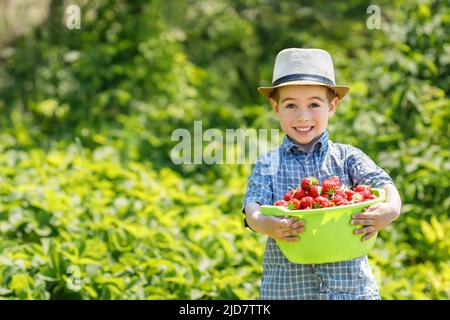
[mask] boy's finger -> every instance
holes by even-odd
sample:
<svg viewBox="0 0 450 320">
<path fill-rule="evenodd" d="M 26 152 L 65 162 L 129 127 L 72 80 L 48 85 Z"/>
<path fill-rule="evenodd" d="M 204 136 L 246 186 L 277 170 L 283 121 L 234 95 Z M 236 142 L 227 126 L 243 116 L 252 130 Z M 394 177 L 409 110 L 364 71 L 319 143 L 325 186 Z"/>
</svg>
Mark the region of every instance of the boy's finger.
<svg viewBox="0 0 450 320">
<path fill-rule="evenodd" d="M 288 217 L 287 216 L 284 216 L 280 217 L 275 217 L 279 222 L 286 223 L 284 222 L 288 221 Z"/>
<path fill-rule="evenodd" d="M 286 229 L 290 227 L 291 223 L 286 219 L 282 219 L 276 222 L 277 229 L 278 228 L 279 229 Z"/>
<path fill-rule="evenodd" d="M 293 230 L 299 228 L 299 227 L 303 227 L 305 225 L 305 221 L 301 220 L 291 224 L 285 224 L 279 225 L 279 228 L 285 231 Z"/>
<path fill-rule="evenodd" d="M 378 204 L 373 204 L 375 205 L 372 205 L 364 209 L 365 212 L 375 211 L 378 207 Z"/>
<path fill-rule="evenodd" d="M 287 236 L 280 239 L 284 241 L 294 242 L 300 240 L 300 237 L 296 236 Z"/>
<path fill-rule="evenodd" d="M 304 232 L 304 228 L 302 227 L 298 227 L 300 228 L 293 229 L 294 234 L 303 233 Z"/>
<path fill-rule="evenodd" d="M 358 229 L 354 231 L 355 234 L 370 233 L 375 232 L 377 231 L 376 227 L 372 226 L 370 226 L 360 229 Z"/>
<path fill-rule="evenodd" d="M 374 232 L 372 232 L 365 235 L 362 239 L 362 241 L 366 241 L 373 237 L 376 233 L 376 231 Z"/>
<path fill-rule="evenodd" d="M 297 228 L 305 225 L 305 221 L 304 220 L 300 220 L 298 221 L 292 225 L 293 228 Z"/>
<path fill-rule="evenodd" d="M 370 212 L 354 214 L 352 217 L 354 219 L 373 219 L 376 214 L 374 214 L 374 211 L 370 211 Z"/>
<path fill-rule="evenodd" d="M 375 224 L 375 220 L 371 219 L 353 219 L 352 221 L 351 219 L 351 224 L 354 225 L 363 225 L 367 226 L 369 225 L 373 225 Z"/>
<path fill-rule="evenodd" d="M 277 219 L 277 221 L 275 222 L 278 229 L 291 229 L 299 227 L 305 225 L 305 221 L 303 220 L 297 220 L 299 219 L 295 217 L 294 216 L 292 220 L 288 219 Z"/>
<path fill-rule="evenodd" d="M 294 223 L 299 220 L 298 219 L 297 217 L 291 217 L 290 220 L 293 224 Z"/>
<path fill-rule="evenodd" d="M 287 236 L 292 236 L 302 232 L 304 232 L 304 228 L 303 227 L 299 227 L 299 228 L 292 229 L 284 231 L 284 235 Z"/>
<path fill-rule="evenodd" d="M 287 219 L 283 219 L 284 226 L 288 228 L 292 228 L 293 225 L 297 222 L 298 218 L 294 217 L 291 217 Z"/>
</svg>

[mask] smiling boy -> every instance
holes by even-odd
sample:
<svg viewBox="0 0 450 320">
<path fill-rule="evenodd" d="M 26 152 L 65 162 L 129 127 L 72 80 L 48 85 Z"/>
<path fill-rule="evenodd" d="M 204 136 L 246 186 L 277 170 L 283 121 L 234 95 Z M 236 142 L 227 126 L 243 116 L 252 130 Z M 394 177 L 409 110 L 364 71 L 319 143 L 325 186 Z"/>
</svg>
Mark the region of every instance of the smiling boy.
<svg viewBox="0 0 450 320">
<path fill-rule="evenodd" d="M 375 164 L 368 156 L 359 149 L 345 144 L 333 143 L 328 137 L 327 129 L 329 118 L 334 115 L 339 101 L 345 96 L 350 88 L 335 84 L 333 63 L 330 55 L 325 50 L 292 48 L 283 50 L 278 54 L 275 62 L 272 86 L 258 88 L 259 92 L 268 98 L 285 136 L 280 146 L 259 158 L 249 179 L 243 206 L 246 224 L 254 231 L 268 236 L 263 262 L 263 272 L 260 299 L 380 299 L 378 289 L 366 256 L 350 260 L 323 264 L 297 264 L 289 262 L 279 248 L 275 240 L 301 241 L 301 234 L 307 226 L 303 221 L 299 221 L 294 218 L 282 218 L 260 215 L 260 205 L 271 205 L 276 199 L 281 199 L 290 187 L 296 187 L 304 177 L 315 176 L 321 181 L 337 175 L 341 182 L 354 187 L 359 184 L 366 184 L 386 190 L 386 201 L 369 207 L 364 213 L 353 215 L 351 223 L 365 226 L 354 232 L 364 235 L 362 241 L 367 240 L 399 217 L 401 206 L 401 200 L 392 180 L 386 172 Z"/>
</svg>

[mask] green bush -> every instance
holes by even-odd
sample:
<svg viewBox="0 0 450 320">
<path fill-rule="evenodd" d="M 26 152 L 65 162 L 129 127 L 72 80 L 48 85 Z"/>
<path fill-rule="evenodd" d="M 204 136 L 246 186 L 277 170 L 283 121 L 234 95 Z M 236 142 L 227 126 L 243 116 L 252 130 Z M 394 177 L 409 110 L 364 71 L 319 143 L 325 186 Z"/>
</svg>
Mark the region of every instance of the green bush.
<svg viewBox="0 0 450 320">
<path fill-rule="evenodd" d="M 23 152 L 10 150 L 0 157 L 0 170 L 2 174 L 0 227 L 2 231 L 0 275 L 1 283 L 0 296 L 27 299 L 196 299 L 201 298 L 252 299 L 258 297 L 255 290 L 262 272 L 259 260 L 263 251 L 263 243 L 256 236 L 243 232 L 241 216 L 224 214 L 222 207 L 227 209 L 230 198 L 239 198 L 243 184 L 233 186 L 203 185 L 182 178 L 172 170 L 166 169 L 156 172 L 141 164 L 132 162 L 125 167 L 112 159 L 118 158 L 118 151 L 111 148 L 99 148 L 91 152 L 72 145 L 68 151 L 53 151 L 47 154 L 38 149 Z M 80 290 L 72 288 L 79 283 Z M 11 171 L 11 164 L 17 169 Z"/>
</svg>

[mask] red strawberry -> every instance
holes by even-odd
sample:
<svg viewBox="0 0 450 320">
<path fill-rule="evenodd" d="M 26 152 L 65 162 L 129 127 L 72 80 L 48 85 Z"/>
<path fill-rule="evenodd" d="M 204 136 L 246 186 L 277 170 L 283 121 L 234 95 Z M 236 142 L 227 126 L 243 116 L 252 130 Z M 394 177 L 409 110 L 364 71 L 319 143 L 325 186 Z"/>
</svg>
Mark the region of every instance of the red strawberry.
<svg viewBox="0 0 450 320">
<path fill-rule="evenodd" d="M 295 189 L 292 189 L 291 187 L 291 191 L 290 191 L 284 195 L 283 199 L 287 201 L 291 200 L 291 199 L 295 192 Z"/>
<path fill-rule="evenodd" d="M 312 205 L 313 210 L 314 209 L 318 208 L 322 208 L 322 204 L 314 201 Z"/>
<path fill-rule="evenodd" d="M 311 197 L 316 198 L 319 196 L 320 196 L 321 192 L 322 192 L 322 188 L 319 186 L 312 186 L 309 192 L 308 193 Z"/>
<path fill-rule="evenodd" d="M 305 209 L 308 208 L 312 207 L 312 205 L 314 200 L 311 196 L 307 196 L 303 198 L 302 197 L 301 203 L 301 207 Z"/>
<path fill-rule="evenodd" d="M 347 199 L 347 196 L 345 192 L 340 189 L 338 189 L 335 193 L 333 197 L 333 198 L 337 197 L 341 197 L 342 198 Z"/>
<path fill-rule="evenodd" d="M 370 194 L 371 192 L 371 186 L 369 185 L 357 185 L 354 189 L 355 192 L 361 192 L 365 190 L 369 191 Z"/>
<path fill-rule="evenodd" d="M 360 194 L 363 198 L 363 199 L 367 199 L 369 198 L 371 194 L 370 191 L 366 190 L 362 190 L 364 191 L 360 191 L 356 193 Z"/>
<path fill-rule="evenodd" d="M 309 195 L 308 191 L 307 191 L 303 189 L 301 189 L 301 196 L 302 198 L 308 196 L 309 196 Z"/>
<path fill-rule="evenodd" d="M 287 201 L 291 200 L 292 196 L 292 194 L 293 193 L 289 192 L 285 194 L 283 198 L 286 202 Z"/>
<path fill-rule="evenodd" d="M 352 196 L 356 193 L 354 191 L 349 189 L 350 190 L 346 190 L 345 193 L 347 197 L 347 200 L 350 201 L 352 200 Z"/>
<path fill-rule="evenodd" d="M 318 179 L 313 176 L 312 176 L 304 178 L 301 182 L 301 187 L 306 191 L 310 191 L 311 187 L 319 185 Z"/>
<path fill-rule="evenodd" d="M 322 193 L 330 197 L 332 196 L 339 187 L 334 181 L 328 180 L 324 180 L 322 184 Z"/>
<path fill-rule="evenodd" d="M 328 201 L 326 202 L 324 207 L 326 208 L 330 207 L 334 207 L 335 205 L 336 204 L 331 201 Z"/>
<path fill-rule="evenodd" d="M 329 178 L 329 180 L 335 182 L 335 184 L 339 187 L 341 187 L 341 183 L 338 177 L 336 176 L 331 176 L 333 177 Z"/>
<path fill-rule="evenodd" d="M 337 204 L 343 200 L 347 200 L 346 195 L 345 197 L 345 193 L 344 196 L 335 194 L 335 195 L 332 199 L 331 201 L 335 204 L 337 205 Z"/>
<path fill-rule="evenodd" d="M 291 199 L 288 204 L 287 207 L 288 209 L 293 210 L 297 210 L 301 209 L 301 205 L 299 200 L 295 198 L 291 198 Z"/>
<path fill-rule="evenodd" d="M 295 197 L 296 199 L 301 200 L 303 197 L 308 196 L 308 192 L 304 190 L 299 186 L 296 193 L 295 192 Z"/>
<path fill-rule="evenodd" d="M 274 205 L 275 206 L 280 206 L 287 207 L 288 203 L 287 201 L 283 200 L 279 200 L 275 202 Z"/>
<path fill-rule="evenodd" d="M 348 200 L 347 199 L 343 199 L 336 204 L 338 206 L 346 205 L 350 204 Z"/>
<path fill-rule="evenodd" d="M 312 208 L 322 208 L 326 207 L 326 206 L 329 201 L 327 198 L 320 196 L 319 196 L 313 200 Z"/>
</svg>

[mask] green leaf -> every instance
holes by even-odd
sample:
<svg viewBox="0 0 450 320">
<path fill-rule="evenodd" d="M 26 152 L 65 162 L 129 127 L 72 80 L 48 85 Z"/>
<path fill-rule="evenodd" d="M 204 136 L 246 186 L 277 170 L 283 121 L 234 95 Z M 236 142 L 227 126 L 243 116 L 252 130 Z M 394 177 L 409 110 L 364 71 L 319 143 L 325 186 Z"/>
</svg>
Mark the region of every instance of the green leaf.
<svg viewBox="0 0 450 320">
<path fill-rule="evenodd" d="M 434 230 L 427 222 L 422 220 L 420 223 L 421 229 L 425 237 L 428 242 L 433 243 L 436 241 L 436 235 Z"/>
</svg>

